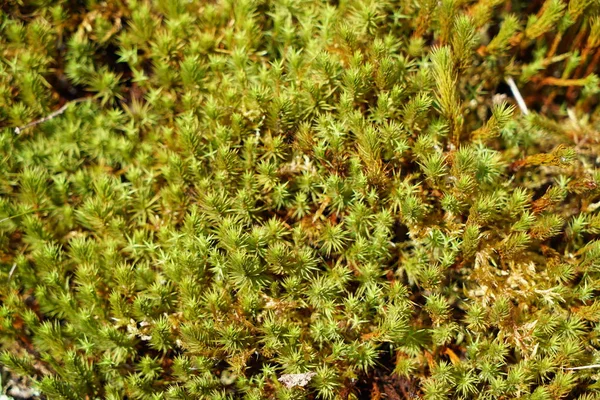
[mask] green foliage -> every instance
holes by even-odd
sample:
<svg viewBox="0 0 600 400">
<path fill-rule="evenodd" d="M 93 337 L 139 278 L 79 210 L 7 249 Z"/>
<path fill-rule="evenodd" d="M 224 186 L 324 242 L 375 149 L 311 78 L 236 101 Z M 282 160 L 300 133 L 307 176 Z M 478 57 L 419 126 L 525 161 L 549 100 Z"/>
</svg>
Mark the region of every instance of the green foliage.
<svg viewBox="0 0 600 400">
<path fill-rule="evenodd" d="M 600 255 L 599 92 L 600 3 L 594 0 L 560 1 L 447 0 L 391 1 L 180 0 L 79 2 L 22 0 L 0 5 L 0 363 L 16 375 L 29 376 L 48 398 L 67 399 L 281 399 L 402 398 L 412 396 L 429 399 L 594 399 L 600 397 L 596 369 L 570 369 L 600 362 Z M 520 87 L 528 111 L 503 89 L 506 78 Z M 287 385 L 290 374 L 308 377 L 302 385 Z"/>
</svg>

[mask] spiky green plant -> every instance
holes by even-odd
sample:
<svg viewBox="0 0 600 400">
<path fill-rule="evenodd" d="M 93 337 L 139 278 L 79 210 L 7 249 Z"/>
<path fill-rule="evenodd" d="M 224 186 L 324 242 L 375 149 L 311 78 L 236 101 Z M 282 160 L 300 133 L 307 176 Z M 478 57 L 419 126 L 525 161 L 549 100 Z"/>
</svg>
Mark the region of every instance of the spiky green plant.
<svg viewBox="0 0 600 400">
<path fill-rule="evenodd" d="M 0 364 L 17 376 L 28 376 L 48 399 L 299 399 L 418 398 L 431 399 L 600 399 L 597 365 L 600 361 L 600 239 L 600 174 L 597 170 L 600 136 L 600 2 L 593 0 L 504 1 L 500 0 L 349 0 L 336 2 L 268 0 L 45 1 L 24 0 L 0 4 Z"/>
</svg>

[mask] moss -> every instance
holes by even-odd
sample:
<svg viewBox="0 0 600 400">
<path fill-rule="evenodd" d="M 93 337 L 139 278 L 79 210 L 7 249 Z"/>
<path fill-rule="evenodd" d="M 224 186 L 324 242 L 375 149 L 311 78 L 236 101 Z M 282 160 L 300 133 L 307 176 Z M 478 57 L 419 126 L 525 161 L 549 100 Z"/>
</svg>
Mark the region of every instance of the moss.
<svg viewBox="0 0 600 400">
<path fill-rule="evenodd" d="M 292 2 L 280 0 L 79 2 L 18 1 L 0 6 L 0 330 L 1 363 L 14 374 L 34 380 L 45 397 L 63 399 L 259 399 L 458 398 L 598 399 L 597 369 L 572 369 L 599 362 L 600 192 L 597 164 L 600 123 L 599 90 L 600 3 L 595 0 L 529 2 L 493 0 Z"/>
</svg>

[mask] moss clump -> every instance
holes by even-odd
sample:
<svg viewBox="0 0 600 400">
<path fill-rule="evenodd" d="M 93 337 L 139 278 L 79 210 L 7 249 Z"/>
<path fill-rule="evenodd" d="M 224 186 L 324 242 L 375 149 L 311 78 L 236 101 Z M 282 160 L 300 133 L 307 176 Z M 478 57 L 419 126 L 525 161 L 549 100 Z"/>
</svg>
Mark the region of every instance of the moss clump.
<svg viewBox="0 0 600 400">
<path fill-rule="evenodd" d="M 255 399 L 344 398 L 507 399 L 600 398 L 596 369 L 569 369 L 600 362 L 600 268 L 599 110 L 600 4 L 597 0 L 560 1 L 446 0 L 392 1 L 179 0 L 86 2 L 25 0 L 0 5 L 0 323 L 1 363 L 16 374 L 33 378 L 44 395 L 54 399 Z M 517 108 L 515 86 L 524 97 Z"/>
</svg>

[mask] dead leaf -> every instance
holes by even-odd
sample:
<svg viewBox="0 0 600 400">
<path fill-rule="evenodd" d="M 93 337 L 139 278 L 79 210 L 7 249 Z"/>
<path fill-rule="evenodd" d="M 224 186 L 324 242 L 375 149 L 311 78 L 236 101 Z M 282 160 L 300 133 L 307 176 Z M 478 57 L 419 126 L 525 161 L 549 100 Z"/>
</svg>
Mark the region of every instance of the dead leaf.
<svg viewBox="0 0 600 400">
<path fill-rule="evenodd" d="M 450 348 L 446 348 L 444 352 L 447 356 L 448 355 L 453 365 L 459 364 L 460 363 L 460 359 Z"/>
<path fill-rule="evenodd" d="M 284 384 L 288 388 L 292 388 L 296 386 L 303 387 L 307 385 L 316 374 L 315 372 L 305 372 L 307 373 L 293 374 L 285 374 L 280 377 L 278 381 Z"/>
</svg>

